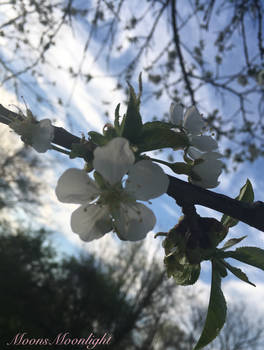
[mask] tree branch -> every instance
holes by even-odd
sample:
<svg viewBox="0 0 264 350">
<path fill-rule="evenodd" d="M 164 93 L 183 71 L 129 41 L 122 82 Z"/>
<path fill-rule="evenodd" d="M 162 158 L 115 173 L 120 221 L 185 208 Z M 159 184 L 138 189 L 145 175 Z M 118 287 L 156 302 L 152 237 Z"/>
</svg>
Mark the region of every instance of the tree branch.
<svg viewBox="0 0 264 350">
<path fill-rule="evenodd" d="M 177 25 L 177 19 L 176 4 L 176 0 L 172 0 L 171 3 L 171 8 L 172 26 L 174 38 L 174 41 L 180 64 L 183 76 L 186 86 L 187 89 L 190 94 L 192 103 L 195 107 L 196 103 L 194 96 L 194 92 L 191 86 L 188 75 L 186 71 L 183 56 L 181 51 L 180 42 Z"/>
<path fill-rule="evenodd" d="M 173 198 L 178 202 L 193 205 L 199 205 L 224 213 L 264 232 L 264 203 L 260 201 L 252 203 L 248 203 L 236 200 L 224 195 L 216 193 L 168 175 L 170 182 L 167 194 Z M 82 140 L 80 138 L 70 133 L 63 128 L 54 126 L 55 132 L 53 143 L 57 145 L 61 146 L 70 150 L 73 143 L 78 143 Z M 0 104 L 0 122 L 9 125 L 8 118 L 18 118 L 20 115 L 7 109 Z"/>
</svg>

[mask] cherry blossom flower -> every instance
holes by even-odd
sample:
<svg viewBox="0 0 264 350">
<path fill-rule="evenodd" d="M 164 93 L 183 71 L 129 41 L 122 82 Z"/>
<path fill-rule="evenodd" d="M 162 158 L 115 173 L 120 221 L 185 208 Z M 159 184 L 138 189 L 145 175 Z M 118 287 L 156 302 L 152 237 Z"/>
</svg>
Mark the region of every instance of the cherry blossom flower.
<svg viewBox="0 0 264 350">
<path fill-rule="evenodd" d="M 154 213 L 142 203 L 137 202 L 137 200 L 144 201 L 157 197 L 166 192 L 169 182 L 167 175 L 163 172 L 162 168 L 148 160 L 142 160 L 134 164 L 136 158 L 129 146 L 128 141 L 124 138 L 118 137 L 113 139 L 106 145 L 102 147 L 97 147 L 94 153 L 94 158 L 93 165 L 96 171 L 94 180 L 83 170 L 76 169 L 72 168 L 65 171 L 57 182 L 56 193 L 57 197 L 61 202 L 82 204 L 74 211 L 71 218 L 71 225 L 73 232 L 79 234 L 80 238 L 85 241 L 91 241 L 99 238 L 113 230 L 116 232 L 120 239 L 125 240 L 135 241 L 143 239 L 150 230 L 155 226 L 156 220 Z M 128 172 L 127 179 L 122 181 L 123 178 Z"/>
<path fill-rule="evenodd" d="M 172 102 L 170 109 L 170 117 L 171 123 L 173 123 L 176 127 L 185 131 L 189 139 L 190 145 L 194 147 L 203 152 L 212 151 L 218 147 L 216 140 L 209 136 L 205 135 L 201 135 L 204 128 L 206 124 L 205 123 L 197 109 L 194 106 L 187 109 L 184 115 L 183 112 L 183 107 L 179 104 L 173 104 Z"/>
<path fill-rule="evenodd" d="M 205 188 L 212 188 L 217 187 L 219 183 L 218 178 L 221 173 L 223 166 L 223 162 L 218 159 L 222 157 L 221 153 L 215 152 L 207 152 L 203 153 L 192 147 L 191 146 L 189 150 L 189 154 L 194 160 L 194 164 L 192 170 L 194 174 L 190 176 L 190 182 Z M 197 174 L 198 176 L 201 179 L 197 179 Z"/>
<path fill-rule="evenodd" d="M 54 128 L 51 123 L 50 119 L 44 119 L 38 122 L 33 115 L 29 110 L 27 117 L 20 113 L 20 118 L 13 120 L 8 126 L 13 129 L 17 134 L 21 135 L 21 139 L 24 143 L 32 146 L 37 152 L 42 153 L 46 152 L 49 149 L 51 149 L 51 143 L 54 137 Z"/>
</svg>

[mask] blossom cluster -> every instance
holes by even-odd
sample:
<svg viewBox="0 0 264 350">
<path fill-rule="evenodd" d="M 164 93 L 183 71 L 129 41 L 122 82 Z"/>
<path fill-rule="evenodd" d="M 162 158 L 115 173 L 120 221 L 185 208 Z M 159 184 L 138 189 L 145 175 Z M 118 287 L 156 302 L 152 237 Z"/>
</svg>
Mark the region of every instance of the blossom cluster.
<svg viewBox="0 0 264 350">
<path fill-rule="evenodd" d="M 223 166 L 223 162 L 218 159 L 223 156 L 218 152 L 216 152 L 218 145 L 215 139 L 211 136 L 203 135 L 206 125 L 201 115 L 195 107 L 191 107 L 186 110 L 185 115 L 183 112 L 183 107 L 179 104 L 171 104 L 170 111 L 170 120 L 176 127 L 186 133 L 189 141 L 189 145 L 186 150 L 186 155 L 190 157 L 190 162 L 192 165 L 192 171 L 189 177 L 190 182 L 205 188 L 215 188 L 219 183 L 218 178 L 221 173 Z"/>
<path fill-rule="evenodd" d="M 129 110 L 120 125 L 117 115 L 115 122 L 115 126 L 111 126 L 110 132 L 105 131 L 103 135 L 93 132 L 88 133 L 96 139 L 90 139 L 96 147 L 92 154 L 90 168 L 94 170 L 93 177 L 89 176 L 85 170 L 72 168 L 65 171 L 59 179 L 56 189 L 57 198 L 62 202 L 81 204 L 71 215 L 71 225 L 73 232 L 77 233 L 83 241 L 89 241 L 100 238 L 109 232 L 114 231 L 120 239 L 134 241 L 142 239 L 154 228 L 156 221 L 155 215 L 149 207 L 141 203 L 160 196 L 167 191 L 169 179 L 160 166 L 152 162 L 151 158 L 139 154 L 153 149 L 169 147 L 174 148 L 175 146 L 184 150 L 184 159 L 187 163 L 185 169 L 191 183 L 207 188 L 212 188 L 218 185 L 218 178 L 222 169 L 221 154 L 217 152 L 218 144 L 212 136 L 204 135 L 206 123 L 195 107 L 188 108 L 184 114 L 181 104 L 172 104 L 170 110 L 170 124 L 163 137 L 156 141 L 158 136 L 155 122 L 150 124 L 150 133 L 144 134 L 143 124 L 140 115 L 137 111 L 138 100 L 132 98 Z M 29 109 L 26 116 L 20 113 L 18 118 L 11 120 L 9 126 L 21 136 L 22 141 L 30 145 L 41 154 L 51 148 L 54 137 L 54 128 L 48 118 L 38 122 Z M 137 128 L 131 133 L 131 126 L 136 122 Z M 169 144 L 163 141 L 166 137 L 171 140 Z M 151 132 L 156 135 L 154 144 Z"/>
</svg>

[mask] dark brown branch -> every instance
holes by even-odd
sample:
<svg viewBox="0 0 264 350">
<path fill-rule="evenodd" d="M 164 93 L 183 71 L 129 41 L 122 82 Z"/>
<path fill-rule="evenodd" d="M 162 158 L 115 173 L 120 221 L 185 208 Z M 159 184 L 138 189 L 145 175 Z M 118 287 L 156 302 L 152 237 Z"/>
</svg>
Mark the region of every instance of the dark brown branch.
<svg viewBox="0 0 264 350">
<path fill-rule="evenodd" d="M 170 182 L 167 194 L 176 200 L 179 204 L 184 203 L 190 205 L 200 205 L 220 212 L 226 214 L 243 222 L 264 232 L 264 202 L 247 203 L 236 200 L 224 195 L 213 192 L 181 180 L 169 175 Z M 71 149 L 72 144 L 80 142 L 80 138 L 59 127 L 55 127 L 55 136 L 53 142 L 55 144 L 68 149 Z M 7 109 L 0 104 L 0 122 L 9 125 L 5 118 L 18 117 L 18 114 Z"/>
<path fill-rule="evenodd" d="M 176 200 L 203 206 L 220 212 L 226 214 L 239 220 L 264 232 L 264 202 L 256 202 L 252 204 L 236 200 L 224 195 L 216 193 L 186 182 L 171 176 L 169 176 L 170 180 L 170 184 L 168 189 L 167 194 Z"/>
</svg>

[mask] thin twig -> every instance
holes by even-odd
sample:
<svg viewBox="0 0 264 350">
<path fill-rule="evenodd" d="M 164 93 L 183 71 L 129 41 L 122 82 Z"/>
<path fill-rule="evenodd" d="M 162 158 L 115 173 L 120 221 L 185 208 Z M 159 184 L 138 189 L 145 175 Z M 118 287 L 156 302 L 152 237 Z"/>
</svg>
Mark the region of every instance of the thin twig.
<svg viewBox="0 0 264 350">
<path fill-rule="evenodd" d="M 180 42 L 177 25 L 177 19 L 176 4 L 176 0 L 172 0 L 171 3 L 171 8 L 172 26 L 174 37 L 174 41 L 180 64 L 186 86 L 187 89 L 190 94 L 192 103 L 193 105 L 197 105 L 194 97 L 194 92 L 191 86 L 191 84 L 189 80 L 189 77 L 186 71 L 183 56 L 181 50 Z"/>
</svg>

